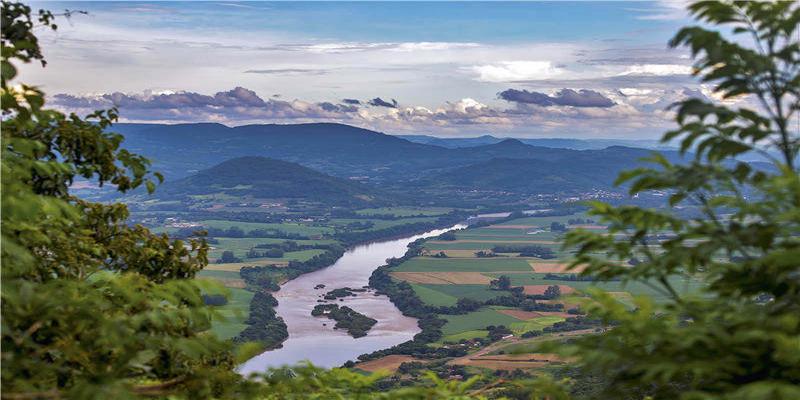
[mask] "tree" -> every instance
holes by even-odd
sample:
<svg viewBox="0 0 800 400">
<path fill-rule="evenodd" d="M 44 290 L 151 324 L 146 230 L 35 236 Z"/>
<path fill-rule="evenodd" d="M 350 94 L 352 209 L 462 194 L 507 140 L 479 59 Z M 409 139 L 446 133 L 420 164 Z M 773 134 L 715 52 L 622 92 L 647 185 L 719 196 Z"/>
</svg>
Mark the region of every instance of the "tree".
<svg viewBox="0 0 800 400">
<path fill-rule="evenodd" d="M 557 285 L 552 285 L 547 287 L 543 295 L 546 299 L 555 299 L 559 297 L 560 297 L 561 293 L 560 287 Z"/>
<path fill-rule="evenodd" d="M 240 259 L 234 255 L 233 251 L 232 251 L 227 250 L 222 253 L 220 258 L 216 261 L 219 263 L 234 263 L 241 262 L 241 259 Z"/>
<path fill-rule="evenodd" d="M 482 307 L 483 303 L 474 299 L 468 298 L 459 298 L 457 302 L 456 307 L 459 311 L 466 312 L 470 312 L 475 311 Z"/>
<path fill-rule="evenodd" d="M 680 140 L 682 152 L 690 159 L 684 164 L 673 164 L 657 154 L 652 157 L 655 166 L 623 173 L 617 183 L 629 183 L 631 195 L 657 189 L 669 193 L 669 205 L 696 209 L 700 216 L 680 219 L 667 209 L 650 209 L 593 202 L 590 213 L 609 226 L 607 234 L 578 230 L 568 233 L 565 244 L 578 252 L 571 266 L 586 265 L 583 275 L 651 285 L 668 300 L 660 304 L 647 297 L 636 298 L 633 312 L 607 294 L 594 290 L 586 309 L 592 317 L 620 324 L 603 333 L 578 339 L 568 346 L 555 346 L 565 355 L 573 358 L 578 371 L 595 383 L 592 398 L 709 399 L 800 399 L 800 180 L 797 167 L 800 129 L 794 125 L 800 109 L 800 41 L 797 36 L 800 23 L 800 8 L 796 2 L 721 2 L 701 1 L 688 6 L 691 14 L 704 23 L 732 29 L 728 35 L 698 25 L 681 29 L 670 42 L 671 47 L 688 46 L 694 57 L 694 72 L 704 83 L 713 84 L 716 97 L 724 99 L 744 98 L 752 100 L 759 108 L 735 107 L 699 99 L 687 99 L 674 106 L 678 128 L 665 134 L 663 141 Z M 702 280 L 705 290 L 697 295 L 681 293 L 672 283 L 674 277 Z M 766 168 L 740 161 L 739 157 L 756 154 L 771 164 Z M 669 239 L 654 244 L 646 238 L 669 231 Z"/>
<path fill-rule="evenodd" d="M 563 232 L 567 231 L 567 227 L 563 224 L 555 221 L 553 221 L 550 226 L 550 230 L 553 232 Z"/>
<path fill-rule="evenodd" d="M 510 278 L 506 275 L 502 275 L 494 280 L 490 281 L 490 288 L 494 290 L 509 290 L 511 287 L 511 282 Z"/>
<path fill-rule="evenodd" d="M 35 27 L 56 29 L 53 13 L 42 11 L 35 15 L 26 4 L 2 1 L 2 82 L 0 90 L 2 105 L 2 398 L 103 398 L 179 394 L 195 398 L 222 397 L 239 378 L 232 368 L 236 363 L 228 345 L 209 334 L 211 315 L 201 295 L 201 288 L 210 294 L 222 288 L 209 287 L 192 278 L 207 262 L 207 246 L 203 240 L 175 240 L 126 223 L 128 211 L 125 205 L 92 203 L 70 195 L 69 186 L 77 178 L 89 179 L 100 185 L 110 184 L 122 193 L 142 186 L 152 193 L 161 176 L 149 170 L 149 161 L 121 148 L 122 136 L 106 132 L 117 115 L 116 110 L 99 111 L 85 118 L 45 109 L 43 92 L 34 87 L 15 82 L 18 63 L 45 62 L 33 31 Z"/>
</svg>

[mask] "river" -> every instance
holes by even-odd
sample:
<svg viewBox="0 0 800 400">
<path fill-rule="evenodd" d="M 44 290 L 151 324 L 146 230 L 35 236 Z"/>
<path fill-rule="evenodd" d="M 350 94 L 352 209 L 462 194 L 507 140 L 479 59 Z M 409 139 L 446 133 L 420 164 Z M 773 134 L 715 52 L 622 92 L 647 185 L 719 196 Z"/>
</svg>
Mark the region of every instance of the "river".
<svg viewBox="0 0 800 400">
<path fill-rule="evenodd" d="M 275 311 L 287 324 L 289 336 L 281 348 L 265 352 L 249 360 L 238 369 L 241 374 L 266 370 L 266 368 L 293 365 L 306 360 L 320 367 L 337 367 L 349 360 L 355 361 L 359 355 L 390 347 L 412 339 L 419 330 L 416 319 L 404 316 L 391 302 L 387 296 L 377 295 L 372 291 L 357 293 L 357 297 L 348 297 L 336 304 L 345 305 L 378 321 L 365 337 L 355 339 L 342 330 L 333 330 L 335 322 L 327 318 L 311 316 L 310 312 L 327 291 L 340 287 L 360 288 L 367 285 L 372 272 L 390 258 L 403 256 L 409 244 L 417 239 L 439 235 L 449 230 L 462 228 L 466 225 L 456 225 L 447 229 L 434 230 L 415 236 L 357 246 L 349 250 L 331 266 L 303 275 L 286 283 L 274 295 L 279 303 Z M 319 284 L 325 284 L 325 289 L 313 289 Z"/>
</svg>

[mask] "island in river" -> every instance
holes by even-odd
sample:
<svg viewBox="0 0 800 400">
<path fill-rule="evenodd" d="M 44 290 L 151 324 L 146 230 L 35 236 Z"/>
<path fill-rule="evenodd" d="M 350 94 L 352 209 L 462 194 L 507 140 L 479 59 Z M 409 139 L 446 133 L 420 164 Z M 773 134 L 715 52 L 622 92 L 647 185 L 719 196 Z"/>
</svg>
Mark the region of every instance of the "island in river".
<svg viewBox="0 0 800 400">
<path fill-rule="evenodd" d="M 311 315 L 313 309 L 321 298 L 320 290 L 315 288 L 323 281 L 327 287 L 362 287 L 367 285 L 372 272 L 389 258 L 402 256 L 410 243 L 421 238 L 436 236 L 449 230 L 465 227 L 458 224 L 450 228 L 434 230 L 418 235 L 357 246 L 345 252 L 343 256 L 329 267 L 305 274 L 287 282 L 274 295 L 279 303 L 275 310 L 288 326 L 289 337 L 280 348 L 264 352 L 243 364 L 239 370 L 242 374 L 308 361 L 320 367 L 336 367 L 363 354 L 390 347 L 412 339 L 420 330 L 416 319 L 404 316 L 391 302 L 388 297 L 370 292 L 357 292 L 356 296 L 343 297 L 341 304 L 378 321 L 366 336 L 356 339 Z"/>
</svg>

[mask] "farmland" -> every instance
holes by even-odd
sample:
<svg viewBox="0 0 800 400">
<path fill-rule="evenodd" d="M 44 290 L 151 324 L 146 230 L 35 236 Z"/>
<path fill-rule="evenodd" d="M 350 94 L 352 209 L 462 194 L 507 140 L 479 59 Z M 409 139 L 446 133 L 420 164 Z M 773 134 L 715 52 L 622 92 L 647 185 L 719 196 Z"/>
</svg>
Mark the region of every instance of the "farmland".
<svg viewBox="0 0 800 400">
<path fill-rule="evenodd" d="M 406 259 L 391 269 L 390 275 L 393 280 L 407 282 L 420 300 L 437 312 L 444 323 L 441 329 L 442 338 L 428 345 L 435 347 L 466 345 L 468 355 L 447 362 L 473 368 L 506 369 L 545 367 L 558 360 L 549 355 L 532 354 L 534 343 L 543 337 L 575 331 L 592 332 L 585 327 L 591 322 L 565 322 L 580 315 L 581 292 L 591 287 L 598 287 L 610 292 L 623 304 L 630 305 L 634 295 L 647 294 L 659 301 L 664 298 L 644 283 L 626 284 L 618 281 L 600 282 L 577 279 L 582 266 L 568 270 L 570 253 L 561 249 L 559 242 L 567 229 L 603 230 L 602 226 L 580 214 L 561 216 L 525 217 L 468 228 L 425 241 L 417 255 Z M 680 292 L 697 292 L 700 286 L 695 280 L 674 278 L 670 282 Z M 505 327 L 500 341 L 485 347 L 488 334 L 499 326 Z M 537 339 L 520 339 L 523 334 L 537 336 Z M 529 299 L 521 302 L 513 297 Z M 473 345 L 477 339 L 482 345 Z"/>
<path fill-rule="evenodd" d="M 228 291 L 227 303 L 212 306 L 217 314 L 212 324 L 214 333 L 225 339 L 234 338 L 248 326 L 244 323 L 248 318 L 251 300 L 261 285 L 273 288 L 300 273 L 328 265 L 335 260 L 329 257 L 355 242 L 372 240 L 399 234 L 414 233 L 429 226 L 438 226 L 440 218 L 454 209 L 448 208 L 389 207 L 343 211 L 341 217 L 330 215 L 330 211 L 322 210 L 320 215 L 306 213 L 303 202 L 295 206 L 295 210 L 285 204 L 273 207 L 273 202 L 226 196 L 194 196 L 192 201 L 197 203 L 182 212 L 164 213 L 147 207 L 173 206 L 172 202 L 150 203 L 134 212 L 134 221 L 146 225 L 154 231 L 166 233 L 179 238 L 193 237 L 197 231 L 207 231 L 209 264 L 197 277 L 211 279 L 223 285 Z M 264 269 L 254 273 L 249 285 L 240 272 L 244 267 Z M 441 293 L 441 304 L 451 304 L 450 297 Z"/>
</svg>

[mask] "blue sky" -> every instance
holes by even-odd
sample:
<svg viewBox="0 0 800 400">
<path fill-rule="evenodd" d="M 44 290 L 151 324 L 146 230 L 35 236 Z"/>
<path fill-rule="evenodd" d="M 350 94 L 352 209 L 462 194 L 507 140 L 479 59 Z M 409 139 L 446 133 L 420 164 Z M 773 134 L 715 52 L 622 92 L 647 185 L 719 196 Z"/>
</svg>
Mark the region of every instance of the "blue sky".
<svg viewBox="0 0 800 400">
<path fill-rule="evenodd" d="M 663 109 L 672 102 L 690 96 L 707 96 L 709 91 L 687 76 L 691 62 L 686 50 L 668 50 L 666 43 L 673 33 L 687 22 L 682 3 L 666 2 L 248 2 L 209 1 L 205 2 L 106 2 L 34 3 L 53 10 L 74 9 L 90 11 L 61 22 L 58 33 L 42 32 L 48 68 L 26 67 L 21 78 L 42 87 L 51 97 L 52 104 L 69 111 L 87 112 L 93 108 L 117 104 L 125 121 L 178 122 L 213 121 L 229 124 L 334 121 L 395 133 L 418 133 L 445 136 L 472 136 L 482 134 L 527 137 L 604 137 L 653 138 L 669 126 L 670 114 Z"/>
</svg>

